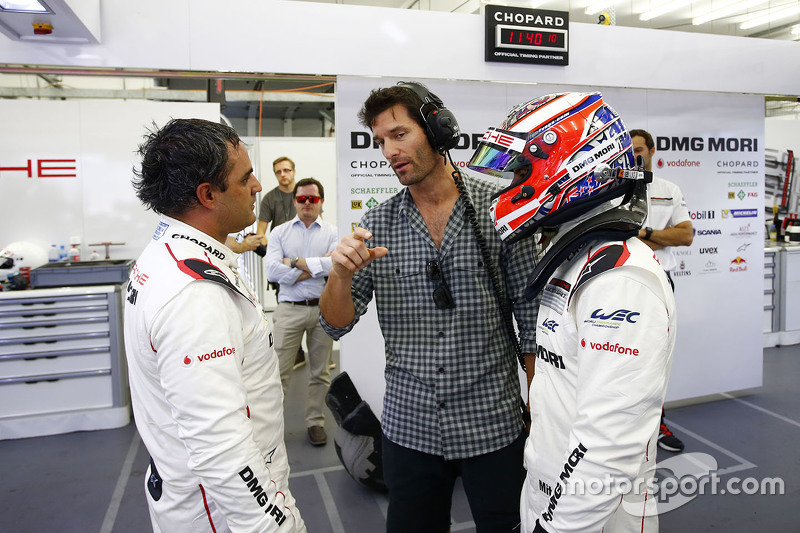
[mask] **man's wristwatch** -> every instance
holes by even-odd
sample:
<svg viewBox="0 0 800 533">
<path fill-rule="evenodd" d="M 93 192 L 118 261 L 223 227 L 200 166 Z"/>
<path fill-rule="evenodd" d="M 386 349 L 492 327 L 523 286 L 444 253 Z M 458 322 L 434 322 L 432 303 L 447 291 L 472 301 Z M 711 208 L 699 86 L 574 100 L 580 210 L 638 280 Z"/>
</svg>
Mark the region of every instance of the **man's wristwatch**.
<svg viewBox="0 0 800 533">
<path fill-rule="evenodd" d="M 292 257 L 290 261 L 290 267 L 292 268 L 296 268 L 297 262 L 299 261 L 299 257 L 295 256 L 296 257 Z"/>
<path fill-rule="evenodd" d="M 649 227 L 646 227 L 645 230 L 645 237 L 644 235 L 645 240 L 651 240 L 651 237 L 653 232 L 653 228 Z"/>
</svg>

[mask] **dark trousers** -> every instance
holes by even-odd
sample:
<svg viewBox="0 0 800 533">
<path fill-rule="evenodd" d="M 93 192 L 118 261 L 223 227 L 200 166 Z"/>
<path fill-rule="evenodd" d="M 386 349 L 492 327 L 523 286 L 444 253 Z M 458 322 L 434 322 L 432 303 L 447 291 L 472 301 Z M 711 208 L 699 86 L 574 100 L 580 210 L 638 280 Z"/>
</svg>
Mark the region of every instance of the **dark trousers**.
<svg viewBox="0 0 800 533">
<path fill-rule="evenodd" d="M 446 460 L 440 456 L 431 455 L 400 446 L 392 442 L 384 435 L 382 452 L 385 481 L 389 490 L 389 504 L 387 522 L 387 533 L 446 533 L 450 528 L 452 495 L 456 478 L 460 475 L 478 533 L 489 533 L 518 531 L 521 488 L 526 476 L 523 464 L 523 453 L 526 436 L 524 432 L 513 442 L 504 448 L 479 456 L 456 460 Z"/>
</svg>

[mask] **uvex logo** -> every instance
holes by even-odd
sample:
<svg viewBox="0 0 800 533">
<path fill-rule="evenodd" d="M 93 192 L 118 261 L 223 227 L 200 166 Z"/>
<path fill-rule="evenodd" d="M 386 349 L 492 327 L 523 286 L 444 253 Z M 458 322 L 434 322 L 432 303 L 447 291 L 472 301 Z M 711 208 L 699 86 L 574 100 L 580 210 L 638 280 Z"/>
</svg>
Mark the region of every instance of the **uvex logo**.
<svg viewBox="0 0 800 533">
<path fill-rule="evenodd" d="M 222 347 L 214 350 L 212 352 L 203 354 L 196 356 L 197 361 L 201 362 L 226 356 L 231 355 L 235 353 L 235 348 Z M 186 367 L 192 366 L 194 363 L 194 358 L 188 355 L 185 357 L 183 362 Z"/>
<path fill-rule="evenodd" d="M 705 248 L 700 248 L 699 250 L 700 254 L 718 254 L 717 247 L 707 247 Z"/>
<path fill-rule="evenodd" d="M 639 317 L 640 313 L 624 309 L 617 310 L 610 313 L 605 313 L 602 309 L 598 309 L 591 313 L 591 318 L 603 320 L 624 321 L 631 323 L 636 323 L 635 317 Z"/>
</svg>

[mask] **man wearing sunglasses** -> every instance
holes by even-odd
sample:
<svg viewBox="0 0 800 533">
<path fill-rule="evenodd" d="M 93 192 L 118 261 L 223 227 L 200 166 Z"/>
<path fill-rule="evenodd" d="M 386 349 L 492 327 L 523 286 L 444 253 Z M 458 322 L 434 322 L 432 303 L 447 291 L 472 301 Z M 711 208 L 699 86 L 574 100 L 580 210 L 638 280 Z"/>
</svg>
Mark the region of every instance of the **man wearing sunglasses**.
<svg viewBox="0 0 800 533">
<path fill-rule="evenodd" d="M 327 436 L 324 427 L 324 400 L 330 384 L 330 372 L 329 363 L 333 341 L 323 330 L 319 320 L 319 299 L 331 268 L 330 254 L 339 239 L 336 228 L 320 218 L 324 200 L 324 189 L 322 184 L 313 177 L 297 181 L 293 193 L 293 204 L 297 215 L 293 219 L 277 227 L 271 232 L 264 263 L 268 280 L 280 284 L 277 308 L 273 316 L 275 339 L 275 350 L 278 355 L 283 392 L 286 397 L 296 355 L 304 333 L 308 344 L 309 378 L 305 411 L 309 442 L 316 447 L 326 444 Z"/>
<path fill-rule="evenodd" d="M 322 297 L 321 322 L 335 339 L 349 332 L 374 296 L 379 322 L 385 339 L 386 387 L 382 417 L 383 474 L 389 493 L 387 532 L 443 533 L 449 530 L 454 482 L 461 476 L 478 531 L 512 531 L 519 522 L 519 497 L 525 475 L 522 466 L 524 433 L 515 350 L 499 308 L 495 291 L 481 250 L 481 240 L 496 263 L 518 264 L 520 250 L 501 245 L 488 213 L 495 185 L 466 175 L 458 176 L 470 197 L 483 238 L 478 238 L 468 219 L 465 198 L 454 182 L 455 166 L 443 156 L 460 134 L 454 118 L 439 99 L 418 84 L 402 83 L 397 86 L 373 91 L 363 106 L 359 119 L 368 128 L 405 189 L 364 215 L 357 230 L 342 239 L 333 254 L 331 275 Z M 535 310 L 533 304 L 519 298 L 528 269 L 520 267 L 514 279 L 499 270 L 499 281 L 514 304 L 524 351 L 534 351 Z M 434 134 L 433 115 L 442 117 L 445 111 L 449 140 Z"/>
</svg>

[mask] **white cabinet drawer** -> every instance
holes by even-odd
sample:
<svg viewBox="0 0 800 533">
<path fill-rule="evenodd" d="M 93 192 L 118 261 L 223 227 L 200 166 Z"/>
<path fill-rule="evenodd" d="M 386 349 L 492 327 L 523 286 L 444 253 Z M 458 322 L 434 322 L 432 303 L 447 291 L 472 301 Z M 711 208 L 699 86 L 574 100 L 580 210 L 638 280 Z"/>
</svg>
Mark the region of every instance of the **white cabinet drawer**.
<svg viewBox="0 0 800 533">
<path fill-rule="evenodd" d="M 111 407 L 113 402 L 111 371 L 99 371 L 93 374 L 81 375 L 39 376 L 26 381 L 20 378 L 0 378 L 0 417 L 28 415 L 94 408 Z"/>
<path fill-rule="evenodd" d="M 24 339 L 14 343 L 4 344 L 0 341 L 0 360 L 12 355 L 33 353 L 58 352 L 69 350 L 103 348 L 109 349 L 111 344 L 109 335 L 104 332 L 77 335 L 69 337 L 61 336 L 54 338 L 48 337 L 44 337 L 40 339 Z"/>
<path fill-rule="evenodd" d="M 108 333 L 109 329 L 108 317 L 98 317 L 58 323 L 50 325 L 43 325 L 32 327 L 13 327 L 0 329 L 0 345 L 17 344 L 28 342 L 32 339 L 47 337 L 48 338 L 57 338 L 64 336 L 94 332 L 103 332 Z"/>
<path fill-rule="evenodd" d="M 98 348 L 94 350 L 63 350 L 55 353 L 60 355 L 54 355 L 43 352 L 16 355 L 12 356 L 0 357 L 0 375 L 4 378 L 33 376 L 37 375 L 69 373 L 94 370 L 110 370 L 111 366 L 110 353 L 108 348 Z"/>
</svg>

